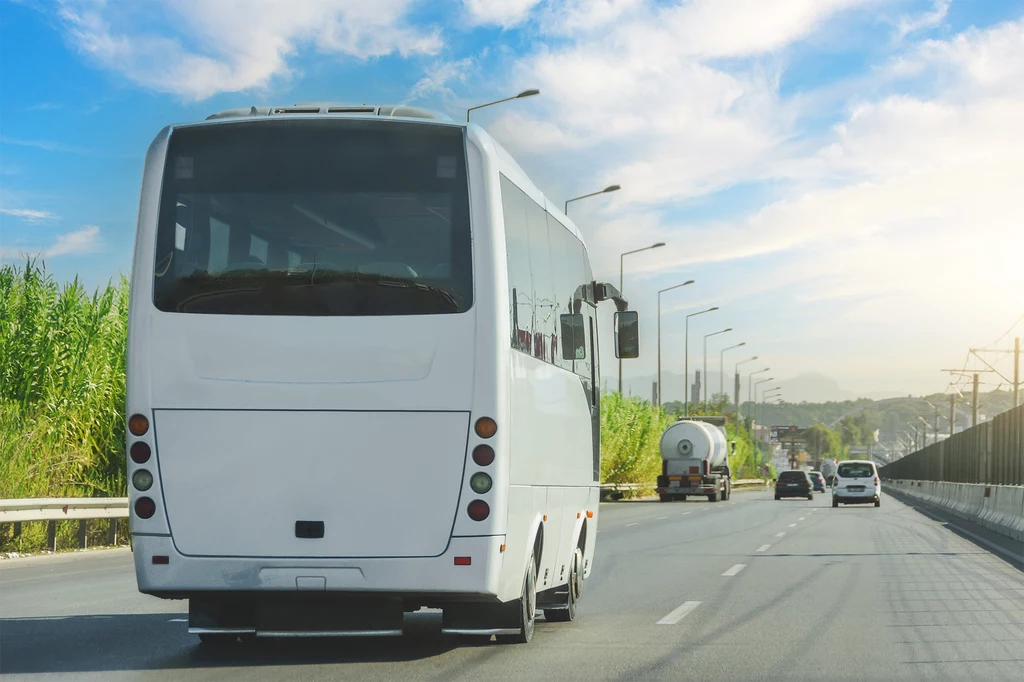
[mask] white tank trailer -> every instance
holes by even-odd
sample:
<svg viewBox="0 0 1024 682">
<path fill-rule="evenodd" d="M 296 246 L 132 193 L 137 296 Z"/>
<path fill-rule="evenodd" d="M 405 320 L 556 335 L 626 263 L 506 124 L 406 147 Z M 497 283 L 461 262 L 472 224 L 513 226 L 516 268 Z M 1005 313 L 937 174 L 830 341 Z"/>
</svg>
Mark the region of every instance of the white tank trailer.
<svg viewBox="0 0 1024 682">
<path fill-rule="evenodd" d="M 820 471 L 823 477 L 826 481 L 826 485 L 831 487 L 833 484 L 837 468 L 837 461 L 833 459 L 826 459 L 822 461 Z"/>
<path fill-rule="evenodd" d="M 688 495 L 706 496 L 710 502 L 729 499 L 731 492 L 730 473 L 728 465 L 728 455 L 731 449 L 726 440 L 724 428 L 713 423 L 688 419 L 673 423 L 664 433 L 659 444 L 663 466 L 662 475 L 657 478 L 657 490 L 661 501 L 685 500 Z"/>
</svg>

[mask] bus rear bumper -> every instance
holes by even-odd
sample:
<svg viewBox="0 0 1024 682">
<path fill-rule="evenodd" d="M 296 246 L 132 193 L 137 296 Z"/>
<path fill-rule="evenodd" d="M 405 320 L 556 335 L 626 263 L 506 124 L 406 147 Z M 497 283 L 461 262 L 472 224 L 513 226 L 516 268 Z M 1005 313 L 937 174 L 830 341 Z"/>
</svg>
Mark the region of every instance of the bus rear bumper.
<svg viewBox="0 0 1024 682">
<path fill-rule="evenodd" d="M 185 599 L 212 593 L 265 592 L 323 592 L 361 594 L 408 598 L 420 605 L 448 601 L 493 601 L 499 598 L 498 588 L 503 555 L 504 536 L 453 537 L 446 551 L 441 556 L 422 558 L 361 558 L 355 559 L 242 557 L 198 557 L 179 554 L 169 536 L 133 535 L 133 553 L 139 591 L 153 596 L 171 599 Z"/>
</svg>

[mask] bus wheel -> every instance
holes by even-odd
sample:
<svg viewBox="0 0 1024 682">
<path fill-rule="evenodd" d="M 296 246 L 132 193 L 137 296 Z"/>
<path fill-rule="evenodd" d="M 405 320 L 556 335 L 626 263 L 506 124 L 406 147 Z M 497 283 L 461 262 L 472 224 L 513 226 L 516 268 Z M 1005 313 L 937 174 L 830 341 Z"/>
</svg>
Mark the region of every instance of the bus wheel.
<svg viewBox="0 0 1024 682">
<path fill-rule="evenodd" d="M 567 586 L 567 600 L 565 608 L 549 609 L 544 610 L 545 619 L 550 622 L 568 622 L 574 620 L 576 615 L 578 602 L 582 592 L 583 582 L 582 570 L 583 554 L 581 549 L 577 546 L 571 563 Z"/>
<path fill-rule="evenodd" d="M 536 568 L 535 555 L 531 553 L 527 567 L 520 604 L 520 630 L 518 634 L 497 635 L 496 638 L 499 643 L 527 643 L 531 641 L 535 627 L 536 605 Z"/>
</svg>

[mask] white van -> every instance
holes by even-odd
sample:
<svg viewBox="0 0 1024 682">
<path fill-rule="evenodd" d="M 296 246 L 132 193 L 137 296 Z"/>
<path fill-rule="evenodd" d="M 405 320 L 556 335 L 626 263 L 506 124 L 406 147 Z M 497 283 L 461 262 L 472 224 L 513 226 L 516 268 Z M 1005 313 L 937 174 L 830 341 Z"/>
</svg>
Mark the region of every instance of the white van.
<svg viewBox="0 0 1024 682">
<path fill-rule="evenodd" d="M 881 491 L 880 480 L 875 463 L 867 460 L 850 460 L 839 463 L 836 470 L 835 483 L 832 489 L 832 507 L 838 507 L 840 503 L 847 504 L 861 504 L 873 502 L 875 507 L 879 507 Z"/>
</svg>

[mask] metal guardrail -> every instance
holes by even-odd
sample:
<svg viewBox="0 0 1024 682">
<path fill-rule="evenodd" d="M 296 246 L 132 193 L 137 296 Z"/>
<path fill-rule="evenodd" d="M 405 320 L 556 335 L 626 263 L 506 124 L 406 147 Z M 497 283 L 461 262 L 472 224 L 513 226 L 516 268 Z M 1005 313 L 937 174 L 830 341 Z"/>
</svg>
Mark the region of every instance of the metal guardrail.
<svg viewBox="0 0 1024 682">
<path fill-rule="evenodd" d="M 601 500 L 611 499 L 616 500 L 621 499 L 626 491 L 633 491 L 646 488 L 654 489 L 657 485 L 653 482 L 648 484 L 620 483 L 600 484 Z M 739 479 L 731 482 L 731 488 L 744 487 L 763 486 L 767 487 L 768 483 L 763 479 Z"/>
<path fill-rule="evenodd" d="M 0 500 L 0 524 L 9 523 L 14 524 L 14 537 L 18 537 L 22 531 L 22 524 L 28 522 L 47 522 L 47 547 L 52 550 L 57 550 L 56 522 L 60 521 L 78 520 L 78 548 L 85 548 L 87 543 L 88 520 L 109 519 L 108 544 L 112 545 L 116 544 L 119 519 L 128 518 L 128 497 L 123 498 L 48 498 Z"/>
</svg>

